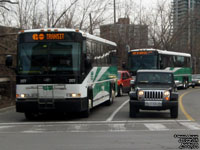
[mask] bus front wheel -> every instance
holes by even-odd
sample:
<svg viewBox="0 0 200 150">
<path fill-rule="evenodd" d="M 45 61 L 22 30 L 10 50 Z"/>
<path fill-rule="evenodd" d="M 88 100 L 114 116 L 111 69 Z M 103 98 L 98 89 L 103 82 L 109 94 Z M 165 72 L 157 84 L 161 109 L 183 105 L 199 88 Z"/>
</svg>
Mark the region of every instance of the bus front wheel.
<svg viewBox="0 0 200 150">
<path fill-rule="evenodd" d="M 90 111 L 92 107 L 92 100 L 90 99 L 88 99 L 88 106 L 86 110 L 81 112 L 81 117 L 86 118 L 88 118 L 89 117 L 91 112 Z"/>
</svg>

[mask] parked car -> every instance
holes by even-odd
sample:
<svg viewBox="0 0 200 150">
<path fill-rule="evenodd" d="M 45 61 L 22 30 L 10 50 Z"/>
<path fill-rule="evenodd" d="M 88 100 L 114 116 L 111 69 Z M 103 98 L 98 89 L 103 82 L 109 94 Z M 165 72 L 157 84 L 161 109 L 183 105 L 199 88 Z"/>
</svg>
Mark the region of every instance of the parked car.
<svg viewBox="0 0 200 150">
<path fill-rule="evenodd" d="M 132 79 L 132 78 L 129 73 L 128 71 L 118 71 L 118 96 L 122 96 L 124 92 L 125 93 L 129 93 L 131 89 L 131 85 L 130 82 Z"/>
<path fill-rule="evenodd" d="M 129 113 L 130 117 L 136 117 L 136 114 L 139 113 L 139 109 L 146 110 L 165 110 L 169 109 L 170 111 L 171 118 L 177 118 L 178 116 L 178 96 L 176 84 L 175 85 L 174 79 L 173 72 L 169 71 L 159 70 L 138 70 L 136 77 L 134 90 L 130 92 L 130 111 Z"/>
<path fill-rule="evenodd" d="M 193 74 L 192 77 L 192 86 L 194 89 L 194 86 L 200 86 L 200 74 Z"/>
</svg>

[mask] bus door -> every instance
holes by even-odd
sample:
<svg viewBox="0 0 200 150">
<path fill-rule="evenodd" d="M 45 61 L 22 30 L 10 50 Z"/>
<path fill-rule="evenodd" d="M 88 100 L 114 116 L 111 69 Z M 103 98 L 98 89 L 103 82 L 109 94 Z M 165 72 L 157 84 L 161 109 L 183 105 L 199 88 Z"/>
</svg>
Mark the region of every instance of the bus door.
<svg viewBox="0 0 200 150">
<path fill-rule="evenodd" d="M 54 108 L 54 90 L 53 85 L 49 85 L 49 84 L 47 85 L 38 85 L 38 98 L 39 108 L 48 109 Z"/>
</svg>

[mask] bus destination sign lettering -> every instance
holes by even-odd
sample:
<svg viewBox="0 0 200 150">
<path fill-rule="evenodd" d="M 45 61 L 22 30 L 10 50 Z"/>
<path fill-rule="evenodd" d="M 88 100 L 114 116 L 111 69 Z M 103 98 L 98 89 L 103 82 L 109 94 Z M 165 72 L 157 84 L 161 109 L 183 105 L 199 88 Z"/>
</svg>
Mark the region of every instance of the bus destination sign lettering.
<svg viewBox="0 0 200 150">
<path fill-rule="evenodd" d="M 41 40 L 39 41 L 46 40 L 64 40 L 65 38 L 64 33 L 45 33 L 47 34 L 41 33 L 36 33 L 32 35 L 32 39 L 36 41 Z"/>
<path fill-rule="evenodd" d="M 139 51 L 135 52 L 132 52 L 132 55 L 145 55 L 152 54 L 152 51 Z"/>
</svg>

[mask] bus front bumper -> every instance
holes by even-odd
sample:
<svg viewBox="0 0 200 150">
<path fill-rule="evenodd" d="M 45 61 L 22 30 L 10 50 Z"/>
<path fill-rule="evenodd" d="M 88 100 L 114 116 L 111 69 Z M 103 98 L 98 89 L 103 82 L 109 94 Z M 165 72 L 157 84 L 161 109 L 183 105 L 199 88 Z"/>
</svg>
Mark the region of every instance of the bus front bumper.
<svg viewBox="0 0 200 150">
<path fill-rule="evenodd" d="M 31 112 L 35 113 L 52 112 L 64 112 L 62 113 L 69 112 L 79 112 L 87 110 L 88 106 L 88 102 L 87 98 L 78 98 L 74 99 L 53 99 L 55 100 L 49 99 L 17 99 L 16 102 L 16 112 Z"/>
</svg>

